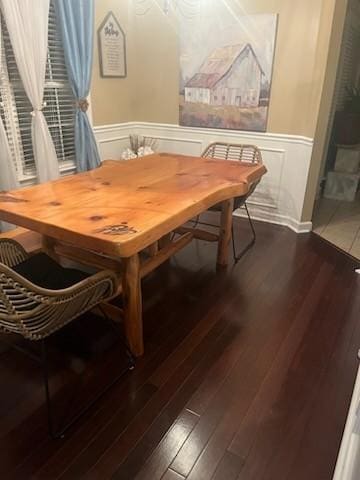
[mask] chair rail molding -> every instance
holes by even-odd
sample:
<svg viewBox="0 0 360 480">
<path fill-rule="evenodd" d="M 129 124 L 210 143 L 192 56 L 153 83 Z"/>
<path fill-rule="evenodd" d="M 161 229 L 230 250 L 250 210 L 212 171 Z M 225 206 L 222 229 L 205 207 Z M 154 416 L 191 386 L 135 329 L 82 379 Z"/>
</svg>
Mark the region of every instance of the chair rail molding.
<svg viewBox="0 0 360 480">
<path fill-rule="evenodd" d="M 129 134 L 136 134 L 152 138 L 156 141 L 157 151 L 199 156 L 209 143 L 220 140 L 231 143 L 255 144 L 259 147 L 262 153 L 264 163 L 269 170 L 248 202 L 249 209 L 254 219 L 287 226 L 298 233 L 312 231 L 312 222 L 301 222 L 301 215 L 303 207 L 313 145 L 313 139 L 307 137 L 294 135 L 228 130 L 186 127 L 172 124 L 167 124 L 140 122 L 128 122 L 94 127 L 95 134 L 99 147 L 101 159 L 121 159 L 121 152 L 129 146 Z M 242 216 L 244 212 L 237 210 L 234 215 Z"/>
</svg>

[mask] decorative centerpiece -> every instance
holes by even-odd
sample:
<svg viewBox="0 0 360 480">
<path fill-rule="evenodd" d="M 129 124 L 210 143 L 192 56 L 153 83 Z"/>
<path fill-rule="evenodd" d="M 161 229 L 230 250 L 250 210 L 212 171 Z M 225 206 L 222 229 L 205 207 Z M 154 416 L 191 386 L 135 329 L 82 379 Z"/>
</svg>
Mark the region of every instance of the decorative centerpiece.
<svg viewBox="0 0 360 480">
<path fill-rule="evenodd" d="M 134 134 L 129 135 L 130 143 L 130 147 L 126 148 L 122 153 L 121 158 L 124 160 L 128 160 L 128 159 L 140 157 L 152 154 L 154 153 L 156 145 L 156 140 L 150 137 L 144 137 L 140 135 Z"/>
</svg>

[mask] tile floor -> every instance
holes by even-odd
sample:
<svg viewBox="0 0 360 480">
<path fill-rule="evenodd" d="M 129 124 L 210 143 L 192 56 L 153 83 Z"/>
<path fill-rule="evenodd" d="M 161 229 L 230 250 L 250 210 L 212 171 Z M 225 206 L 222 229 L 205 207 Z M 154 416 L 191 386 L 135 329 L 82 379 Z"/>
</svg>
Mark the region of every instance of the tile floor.
<svg viewBox="0 0 360 480">
<path fill-rule="evenodd" d="M 359 259 L 360 259 L 360 192 L 354 202 L 349 202 L 334 200 L 323 198 L 319 199 L 316 203 L 313 218 L 313 231 L 330 242 Z"/>
</svg>

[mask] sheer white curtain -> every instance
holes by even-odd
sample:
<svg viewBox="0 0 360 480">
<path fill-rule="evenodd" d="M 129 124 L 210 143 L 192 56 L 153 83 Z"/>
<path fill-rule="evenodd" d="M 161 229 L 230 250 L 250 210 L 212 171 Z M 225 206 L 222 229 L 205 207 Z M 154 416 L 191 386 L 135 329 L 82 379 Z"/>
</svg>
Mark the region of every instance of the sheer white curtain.
<svg viewBox="0 0 360 480">
<path fill-rule="evenodd" d="M 0 191 L 4 191 L 16 188 L 19 186 L 17 181 L 16 174 L 11 154 L 7 136 L 1 116 L 0 117 Z M 3 66 L 1 60 L 2 56 L 1 27 L 1 21 L 0 23 L 0 90 L 2 89 L 5 81 L 7 80 L 5 72 L 3 70 Z M 5 222 L 0 222 L 0 231 L 5 231 L 13 227 Z"/>
<path fill-rule="evenodd" d="M 42 110 L 47 56 L 48 34 L 49 0 L 1 0 L 2 10 L 8 30 L 18 69 L 27 95 L 33 107 L 32 118 L 32 140 L 38 180 L 42 182 L 57 178 L 59 174 L 58 162 L 54 145 Z"/>
</svg>

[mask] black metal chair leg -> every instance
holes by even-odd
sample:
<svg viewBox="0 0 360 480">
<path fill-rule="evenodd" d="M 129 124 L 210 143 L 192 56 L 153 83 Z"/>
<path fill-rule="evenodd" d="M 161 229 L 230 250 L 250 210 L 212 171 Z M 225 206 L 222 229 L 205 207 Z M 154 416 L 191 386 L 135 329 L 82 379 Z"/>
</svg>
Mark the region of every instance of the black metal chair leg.
<svg viewBox="0 0 360 480">
<path fill-rule="evenodd" d="M 200 217 L 200 215 L 198 215 L 195 217 L 196 218 L 192 220 L 193 224 L 193 228 L 196 228 L 199 223 Z"/>
<path fill-rule="evenodd" d="M 40 347 L 40 353 L 25 348 L 5 338 L 1 337 L 1 342 L 12 348 L 26 355 L 41 366 L 42 372 L 44 389 L 46 405 L 48 429 L 50 437 L 54 439 L 63 438 L 65 432 L 83 415 L 115 384 L 118 380 L 130 370 L 133 370 L 135 366 L 135 359 L 127 345 L 122 338 L 120 333 L 120 329 L 116 329 L 114 324 L 104 311 L 104 316 L 117 333 L 119 338 L 124 345 L 127 359 L 126 366 L 123 370 L 110 381 L 109 384 L 102 388 L 100 392 L 76 413 L 66 424 L 61 420 L 55 423 L 55 419 L 50 383 L 47 341 L 45 337 L 37 342 Z M 59 422 L 60 428 L 56 429 Z"/>
<path fill-rule="evenodd" d="M 236 263 L 237 262 L 236 257 L 236 247 L 235 242 L 234 227 L 234 223 L 232 220 L 232 243 L 233 253 L 234 263 Z"/>
<path fill-rule="evenodd" d="M 256 242 L 256 233 L 249 211 L 246 202 L 243 205 L 246 211 L 251 230 L 252 237 L 249 243 L 241 250 L 239 254 L 237 254 L 236 249 L 234 231 L 234 227 L 232 224 L 232 241 L 233 253 L 234 263 L 238 262 Z M 209 223 L 200 221 L 200 216 L 198 216 L 192 220 L 193 224 L 192 227 L 195 228 L 199 225 L 207 226 L 215 228 L 219 228 L 219 225 Z"/>
<path fill-rule="evenodd" d="M 126 355 L 129 361 L 129 370 L 133 370 L 135 368 L 136 364 L 136 360 L 129 347 L 128 346 L 127 342 L 123 339 L 123 337 L 120 332 L 120 329 L 118 328 L 107 314 L 100 304 L 97 307 L 100 311 L 105 319 L 111 327 L 117 336 L 120 342 L 125 349 Z"/>
<path fill-rule="evenodd" d="M 49 432 L 50 436 L 54 439 L 58 438 L 62 435 L 57 436 L 54 430 L 51 401 L 50 396 L 49 382 L 48 367 L 48 359 L 47 350 L 46 339 L 41 340 L 41 364 L 43 373 L 43 377 L 45 393 L 47 413 L 48 427 Z"/>
<path fill-rule="evenodd" d="M 232 237 L 233 251 L 234 263 L 236 264 L 255 243 L 256 241 L 256 233 L 250 214 L 246 203 L 243 204 L 245 208 L 252 233 L 252 238 L 248 244 L 242 249 L 239 255 L 237 255 L 236 250 L 234 234 L 234 229 L 232 225 Z"/>
<path fill-rule="evenodd" d="M 250 214 L 246 203 L 245 201 L 244 206 L 245 207 L 247 214 L 248 218 L 252 232 L 253 236 L 252 240 L 252 244 L 254 244 L 256 241 L 256 233 Z"/>
<path fill-rule="evenodd" d="M 46 339 L 41 340 L 41 364 L 43 372 L 43 376 L 47 411 L 48 428 L 50 437 L 54 439 L 64 438 L 65 432 L 78 421 L 80 417 L 84 415 L 117 381 L 129 370 L 133 370 L 135 366 L 135 358 L 125 343 L 127 357 L 129 362 L 128 366 L 107 385 L 67 423 L 58 430 L 55 429 L 54 424 L 54 420 L 49 382 L 48 357 Z M 110 319 L 108 320 L 112 323 Z"/>
</svg>

